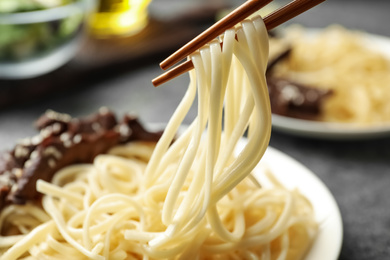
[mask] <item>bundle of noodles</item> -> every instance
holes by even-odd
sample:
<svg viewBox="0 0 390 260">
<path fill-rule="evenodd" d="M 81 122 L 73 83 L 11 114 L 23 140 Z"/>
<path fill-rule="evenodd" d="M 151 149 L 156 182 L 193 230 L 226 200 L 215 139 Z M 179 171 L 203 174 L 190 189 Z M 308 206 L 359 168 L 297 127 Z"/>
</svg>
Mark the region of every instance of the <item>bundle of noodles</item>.
<svg viewBox="0 0 390 260">
<path fill-rule="evenodd" d="M 245 21 L 236 29 L 227 30 L 222 37 L 224 43 L 221 50 L 220 40 L 215 40 L 191 56 L 196 71 L 190 72 L 191 82 L 186 93 L 156 146 L 150 143 L 138 142 L 113 148 L 108 154 L 98 156 L 92 164 L 67 167 L 57 173 L 52 182 L 38 181 L 37 189 L 44 194 L 41 208 L 31 205 L 9 208 L 2 212 L 1 221 L 3 227 L 13 225 L 21 235 L 2 237 L 3 259 L 14 259 L 21 257 L 43 259 L 163 259 L 301 259 L 309 247 L 315 235 L 317 228 L 311 204 L 297 191 L 287 190 L 269 175 L 275 187 L 263 188 L 250 173 L 259 162 L 269 142 L 271 125 L 271 116 L 268 93 L 264 75 L 268 56 L 268 41 L 266 29 L 261 18 L 257 17 L 250 21 Z M 198 93 L 198 116 L 172 145 L 174 136 Z M 248 142 L 239 153 L 235 155 L 235 146 L 248 128 Z M 224 122 L 221 116 L 224 108 Z"/>
</svg>

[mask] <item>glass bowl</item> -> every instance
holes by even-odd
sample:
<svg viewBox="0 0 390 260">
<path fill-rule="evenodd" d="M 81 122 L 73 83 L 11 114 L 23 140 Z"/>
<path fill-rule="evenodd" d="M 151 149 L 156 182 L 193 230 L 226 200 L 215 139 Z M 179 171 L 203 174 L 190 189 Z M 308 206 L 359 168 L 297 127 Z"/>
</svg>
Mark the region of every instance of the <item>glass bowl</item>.
<svg viewBox="0 0 390 260">
<path fill-rule="evenodd" d="M 31 6 L 24 6 L 24 10 L 12 10 L 17 0 L 1 0 L 0 11 L 0 79 L 19 79 L 35 77 L 49 72 L 61 66 L 73 58 L 78 49 L 83 38 L 86 16 L 91 6 L 91 0 L 67 0 L 67 4 L 39 10 L 28 11 Z M 11 12 L 3 12 L 8 8 Z M 46 1 L 53 3 L 54 1 Z"/>
</svg>

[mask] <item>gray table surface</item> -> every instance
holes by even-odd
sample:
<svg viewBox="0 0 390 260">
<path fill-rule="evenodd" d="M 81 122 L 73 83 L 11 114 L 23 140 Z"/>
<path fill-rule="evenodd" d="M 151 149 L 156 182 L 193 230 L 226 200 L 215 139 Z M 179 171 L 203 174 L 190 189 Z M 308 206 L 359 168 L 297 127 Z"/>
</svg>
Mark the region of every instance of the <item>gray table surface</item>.
<svg viewBox="0 0 390 260">
<path fill-rule="evenodd" d="M 270 145 L 293 157 L 314 172 L 329 188 L 337 201 L 342 215 L 344 232 L 343 243 L 339 259 L 390 259 L 390 147 L 390 136 L 376 140 L 328 141 L 297 137 L 273 131 Z M 182 76 L 159 88 L 152 88 L 150 80 L 161 72 L 156 63 L 113 78 L 105 80 L 90 86 L 52 97 L 48 100 L 42 100 L 23 106 L 7 109 L 0 111 L 0 150 L 11 148 L 17 139 L 35 134 L 31 123 L 47 109 L 51 109 L 77 116 L 82 116 L 95 112 L 100 106 L 107 106 L 112 109 L 119 115 L 129 112 L 135 112 L 145 122 L 167 122 L 182 96 L 189 81 L 186 75 Z M 329 0 L 320 6 L 296 18 L 294 22 L 313 27 L 323 27 L 333 23 L 341 24 L 351 28 L 365 30 L 371 33 L 390 36 L 390 0 L 363 1 L 354 0 Z M 164 6 L 178 1 L 155 0 L 152 4 L 152 8 L 158 9 L 164 1 Z M 195 114 L 194 107 L 185 122 L 189 122 Z M 180 2 L 182 9 L 186 7 L 184 3 Z"/>
</svg>

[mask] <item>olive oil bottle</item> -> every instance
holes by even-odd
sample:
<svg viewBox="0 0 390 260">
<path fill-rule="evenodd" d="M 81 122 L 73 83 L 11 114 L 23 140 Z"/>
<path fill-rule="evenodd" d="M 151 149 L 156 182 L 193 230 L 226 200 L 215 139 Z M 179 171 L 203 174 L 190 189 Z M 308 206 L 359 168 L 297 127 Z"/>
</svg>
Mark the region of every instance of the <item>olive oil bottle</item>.
<svg viewBox="0 0 390 260">
<path fill-rule="evenodd" d="M 141 31 L 148 23 L 148 14 L 147 7 L 151 0 L 100 0 L 97 4 L 96 12 L 91 17 L 90 24 L 90 28 L 93 34 L 98 37 L 125 36 L 133 35 Z"/>
</svg>

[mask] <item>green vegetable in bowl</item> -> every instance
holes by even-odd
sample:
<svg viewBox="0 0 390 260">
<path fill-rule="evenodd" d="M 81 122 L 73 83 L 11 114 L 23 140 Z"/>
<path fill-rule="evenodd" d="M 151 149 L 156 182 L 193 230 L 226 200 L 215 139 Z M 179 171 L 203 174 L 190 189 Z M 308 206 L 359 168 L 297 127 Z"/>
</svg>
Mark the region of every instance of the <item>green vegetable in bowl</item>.
<svg viewBox="0 0 390 260">
<path fill-rule="evenodd" d="M 46 54 L 63 44 L 74 38 L 81 29 L 83 22 L 83 10 L 75 8 L 69 15 L 63 16 L 56 19 L 51 19 L 45 22 L 25 23 L 0 23 L 0 62 L 17 62 L 25 59 L 39 57 Z M 28 15 L 35 14 L 31 12 L 56 7 L 79 1 L 73 0 L 0 0 L 0 19 L 2 15 L 9 15 L 15 13 Z"/>
</svg>

